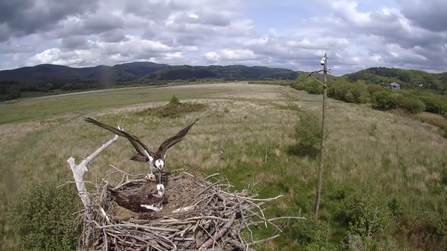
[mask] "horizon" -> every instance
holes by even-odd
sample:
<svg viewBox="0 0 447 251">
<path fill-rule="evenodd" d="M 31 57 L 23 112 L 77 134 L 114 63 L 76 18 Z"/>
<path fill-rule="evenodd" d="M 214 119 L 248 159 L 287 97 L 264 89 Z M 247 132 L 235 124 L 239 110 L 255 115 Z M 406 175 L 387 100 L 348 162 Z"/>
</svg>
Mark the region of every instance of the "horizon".
<svg viewBox="0 0 447 251">
<path fill-rule="evenodd" d="M 135 63 L 152 63 L 162 65 L 162 64 L 149 61 L 136 61 L 132 62 L 119 63 L 112 65 L 104 65 L 106 64 L 99 65 L 79 67 L 75 67 L 71 66 L 56 64 L 46 63 L 30 66 L 26 66 L 10 69 L 0 70 L 0 72 L 4 71 L 8 71 L 17 70 L 23 68 L 31 68 L 43 65 L 47 65 L 60 66 L 78 69 L 87 68 L 92 68 L 102 66 L 112 67 L 118 65 L 130 64 Z M 185 64 L 173 65 L 165 64 L 169 67 L 174 66 L 190 66 L 195 67 L 195 66 L 199 67 L 220 66 L 233 66 L 238 65 L 248 67 L 261 67 L 274 68 L 290 70 L 297 72 L 309 72 L 311 71 L 296 70 L 287 68 L 279 67 L 272 67 L 260 65 L 250 65 L 238 64 L 218 65 L 214 64 L 208 65 L 191 65 Z M 432 74 L 439 74 L 446 73 L 447 71 L 443 72 L 431 72 L 423 70 L 406 68 L 391 67 L 379 66 L 373 66 L 363 69 L 353 72 L 349 72 L 342 75 L 337 75 L 331 74 L 330 69 L 328 74 L 337 77 L 341 77 L 344 75 L 355 73 L 363 70 L 367 70 L 371 68 L 387 68 L 391 69 L 412 70 L 421 71 Z"/>
</svg>

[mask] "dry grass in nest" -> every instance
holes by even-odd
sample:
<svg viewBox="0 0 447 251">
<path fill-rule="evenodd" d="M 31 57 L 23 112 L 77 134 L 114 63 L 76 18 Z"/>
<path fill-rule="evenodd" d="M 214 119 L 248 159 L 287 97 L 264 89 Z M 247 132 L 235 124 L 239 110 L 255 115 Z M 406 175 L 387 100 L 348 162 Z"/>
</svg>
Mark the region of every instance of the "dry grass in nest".
<svg viewBox="0 0 447 251">
<path fill-rule="evenodd" d="M 294 219 L 305 219 L 301 217 L 281 217 L 270 219 L 265 217 L 262 205 L 268 202 L 276 200 L 282 196 L 265 199 L 256 199 L 257 195 L 249 195 L 246 191 L 233 193 L 228 190 L 232 187 L 226 179 L 218 179 L 218 174 L 207 176 L 197 172 L 189 172 L 182 169 L 165 174 L 163 181 L 167 198 L 164 203 L 164 208 L 159 212 L 135 213 L 117 205 L 107 193 L 107 182 L 97 186 L 97 191 L 92 197 L 92 206 L 83 213 L 84 227 L 81 242 L 82 248 L 100 250 L 252 250 L 253 245 L 273 239 L 279 236 L 280 226 L 274 222 Z M 142 179 L 129 180 L 130 175 L 119 170 L 123 175 L 122 181 L 113 188 L 128 192 L 137 190 L 144 193 L 150 193 L 156 191 L 155 185 Z M 276 229 L 276 233 L 267 239 L 256 240 L 250 226 L 266 226 L 270 225 Z"/>
</svg>

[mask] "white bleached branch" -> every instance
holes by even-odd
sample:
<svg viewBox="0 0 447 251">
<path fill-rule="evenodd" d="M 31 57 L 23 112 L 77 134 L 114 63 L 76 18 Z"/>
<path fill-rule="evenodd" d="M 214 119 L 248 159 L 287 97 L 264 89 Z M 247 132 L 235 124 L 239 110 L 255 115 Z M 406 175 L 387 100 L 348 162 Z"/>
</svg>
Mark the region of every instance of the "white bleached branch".
<svg viewBox="0 0 447 251">
<path fill-rule="evenodd" d="M 115 134 L 115 137 L 104 144 L 89 156 L 86 158 L 78 165 L 75 164 L 75 159 L 71 156 L 67 161 L 71 168 L 76 185 L 78 192 L 83 204 L 87 210 L 90 205 L 90 198 L 88 193 L 86 189 L 83 177 L 88 170 L 87 168 L 87 164 L 92 161 L 104 150 L 112 144 L 117 140 L 119 136 Z"/>
</svg>

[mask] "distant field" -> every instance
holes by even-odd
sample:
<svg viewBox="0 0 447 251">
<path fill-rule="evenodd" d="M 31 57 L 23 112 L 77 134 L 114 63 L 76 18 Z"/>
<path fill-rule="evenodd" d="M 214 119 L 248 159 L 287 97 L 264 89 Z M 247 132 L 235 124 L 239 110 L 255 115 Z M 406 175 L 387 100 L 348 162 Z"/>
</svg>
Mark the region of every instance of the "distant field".
<svg viewBox="0 0 447 251">
<path fill-rule="evenodd" d="M 48 119 L 54 116 L 71 113 L 82 114 L 106 108 L 117 108 L 129 105 L 153 102 L 168 101 L 174 94 L 180 99 L 210 99 L 222 98 L 235 99 L 239 98 L 246 99 L 272 99 L 271 95 L 277 95 L 277 87 L 272 87 L 264 85 L 249 85 L 245 82 L 239 82 L 237 83 L 189 85 L 168 87 L 140 87 L 91 91 L 40 97 L 25 99 L 20 99 L 16 101 L 2 103 L 0 106 L 0 124 L 15 122 L 22 122 L 32 120 Z"/>
<path fill-rule="evenodd" d="M 184 140 L 169 151 L 166 170 L 185 168 L 182 161 L 206 173 L 218 172 L 229 179 L 238 190 L 247 188 L 264 198 L 284 194 L 284 198 L 267 207 L 270 215 L 312 215 L 317 177 L 318 157 L 302 157 L 291 154 L 289 150 L 294 143 L 294 128 L 299 119 L 295 110 L 299 107 L 321 114 L 321 96 L 306 94 L 285 86 L 256 85 L 240 83 L 210 84 L 164 87 L 145 87 L 118 89 L 27 99 L 0 106 L 0 228 L 3 232 L 3 246 L 12 250 L 15 244 L 3 217 L 8 202 L 19 191 L 33 184 L 36 180 L 56 177 L 62 184 L 72 179 L 66 160 L 72 155 L 78 162 L 114 136 L 110 132 L 82 121 L 82 116 L 88 116 L 112 125 L 119 125 L 129 132 L 137 135 L 152 148 L 197 118 L 200 119 Z M 422 218 L 421 212 L 427 212 L 435 218 L 446 217 L 447 208 L 445 191 L 447 176 L 447 141 L 438 134 L 435 127 L 409 119 L 371 109 L 365 105 L 355 105 L 329 100 L 328 130 L 325 177 L 320 214 L 324 226 L 323 237 L 312 241 L 324 243 L 326 238 L 335 246 L 350 232 L 342 217 L 344 206 L 355 200 L 361 211 L 368 213 L 367 221 L 376 218 L 376 227 L 382 226 L 378 219 L 387 213 L 389 201 L 396 200 L 408 221 L 390 221 L 386 229 L 389 238 L 378 242 L 395 250 L 415 250 L 410 234 L 399 228 L 411 228 L 411 219 Z M 126 139 L 120 139 L 90 164 L 86 179 L 96 181 L 112 170 L 109 163 L 125 171 L 141 173 L 147 172 L 147 166 L 128 159 L 135 152 Z M 174 94 L 182 101 L 206 104 L 205 110 L 186 114 L 177 118 L 163 118 L 137 115 L 141 110 L 166 104 Z M 302 250 L 305 236 L 301 239 L 303 227 L 290 222 L 290 226 L 280 239 L 265 246 L 265 250 Z M 119 179 L 120 175 L 111 175 L 109 179 Z M 376 199 L 372 206 L 367 204 Z"/>
</svg>

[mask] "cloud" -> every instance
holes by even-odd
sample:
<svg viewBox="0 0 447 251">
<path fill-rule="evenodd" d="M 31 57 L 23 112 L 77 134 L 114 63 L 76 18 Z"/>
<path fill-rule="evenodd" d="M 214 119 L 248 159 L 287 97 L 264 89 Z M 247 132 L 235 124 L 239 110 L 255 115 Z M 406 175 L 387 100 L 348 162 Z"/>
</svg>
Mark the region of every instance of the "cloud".
<svg viewBox="0 0 447 251">
<path fill-rule="evenodd" d="M 399 0 L 399 2 L 402 6 L 401 13 L 414 25 L 430 31 L 438 32 L 441 31 L 447 31 L 447 17 L 446 13 L 447 7 L 447 2 L 443 0 L 432 0 L 428 1 L 410 0 L 407 1 Z"/>
<path fill-rule="evenodd" d="M 123 20 L 115 15 L 111 14 L 105 14 L 101 15 L 94 15 L 87 18 L 83 20 L 83 23 L 82 28 L 87 31 L 91 34 L 96 33 L 100 33 L 116 29 L 122 29 L 124 24 Z"/>
<path fill-rule="evenodd" d="M 200 10 L 196 11 L 191 11 L 191 13 L 181 13 L 177 16 L 171 21 L 175 23 L 192 24 L 207 25 L 214 26 L 220 26 L 222 27 L 229 26 L 231 22 L 229 16 L 224 13 L 212 10 L 213 11 L 209 11 Z"/>
<path fill-rule="evenodd" d="M 88 41 L 86 37 L 84 36 L 71 36 L 73 37 L 63 38 L 61 41 L 61 48 L 66 49 L 88 49 L 89 47 Z"/>
<path fill-rule="evenodd" d="M 220 62 L 221 60 L 226 61 L 228 60 L 233 61 L 247 61 L 251 60 L 256 59 L 256 56 L 253 51 L 247 49 L 243 50 L 238 50 L 224 49 L 218 52 L 212 51 L 213 52 L 208 52 L 203 55 L 206 60 L 213 62 Z"/>
<path fill-rule="evenodd" d="M 343 51 L 341 44 L 336 44 L 327 51 L 346 56 L 335 58 L 335 63 L 347 67 L 346 62 L 350 62 L 352 70 L 376 66 L 411 68 L 433 71 L 447 71 L 446 67 L 442 65 L 443 59 L 434 55 L 434 51 L 440 51 L 445 44 L 447 33 L 442 31 L 435 25 L 429 25 L 428 20 L 434 20 L 428 13 L 437 13 L 433 8 L 440 7 L 442 1 L 433 0 L 424 2 L 429 10 L 422 16 L 423 11 L 413 16 L 409 14 L 416 14 L 407 9 L 416 9 L 423 6 L 413 5 L 416 1 L 398 1 L 395 7 L 377 7 L 368 11 L 360 11 L 360 1 L 339 0 L 324 5 L 332 15 L 324 18 L 312 18 L 314 22 L 330 27 L 324 30 L 328 35 L 330 40 L 335 41 L 342 38 L 349 42 L 348 51 Z M 443 57 L 446 55 L 437 53 Z"/>
<path fill-rule="evenodd" d="M 312 71 L 320 67 L 319 62 L 324 53 L 328 53 L 328 61 L 334 75 L 339 75 L 375 66 L 411 68 L 437 72 L 447 71 L 447 35 L 446 16 L 441 12 L 447 8 L 444 0 L 411 1 L 395 0 L 304 0 L 300 1 L 286 0 L 278 2 L 246 0 L 134 0 L 130 1 L 112 0 L 51 1 L 45 0 L 22 0 L 18 1 L 0 1 L 0 70 L 43 63 L 49 63 L 80 67 L 102 64 L 108 65 L 136 61 L 148 61 L 177 65 L 240 64 L 290 68 L 296 70 Z"/>
<path fill-rule="evenodd" d="M 68 38 L 72 36 L 103 36 L 107 38 L 107 36 L 102 33 L 113 34 L 118 34 L 114 31 L 118 30 L 122 30 L 124 27 L 124 21 L 119 17 L 113 14 L 103 13 L 96 13 L 84 18 L 76 17 L 68 17 L 64 20 L 60 22 L 60 26 L 64 28 L 56 29 L 43 34 L 49 37 L 54 39 L 61 38 Z M 124 40 L 124 35 L 120 37 Z"/>
<path fill-rule="evenodd" d="M 110 43 L 126 41 L 127 39 L 124 33 L 123 29 L 113 29 L 115 30 L 106 31 L 100 34 L 99 39 L 105 42 L 110 42 Z"/>
<path fill-rule="evenodd" d="M 5 24 L 4 23 L 0 25 L 0 41 L 4 41 L 8 40 L 10 36 L 9 31 L 9 27 Z"/>
<path fill-rule="evenodd" d="M 13 20 L 15 20 L 22 10 L 24 10 L 32 8 L 34 4 L 32 0 L 25 0 L 21 1 L 0 1 L 0 22 L 3 23 L 9 23 Z"/>
<path fill-rule="evenodd" d="M 98 6 L 97 1 L 93 0 L 65 1 L 27 0 L 22 0 L 18 1 L 0 1 L 0 24 L 5 26 L 9 29 L 10 34 L 7 38 L 3 38 L 3 42 L 11 37 L 21 37 L 36 33 L 45 32 L 57 28 L 58 24 L 70 16 L 84 16 L 89 13 L 95 12 Z"/>
<path fill-rule="evenodd" d="M 181 58 L 181 53 L 177 52 L 176 49 L 158 42 L 137 39 L 138 37 L 127 36 L 125 41 L 118 43 L 112 43 L 100 41 L 84 40 L 80 37 L 76 37 L 69 39 L 62 40 L 62 44 L 66 44 L 71 48 L 77 48 L 72 50 L 67 50 L 56 48 L 48 49 L 31 57 L 26 61 L 26 65 L 50 64 L 55 64 L 68 65 L 76 67 L 83 67 L 103 64 L 108 65 L 112 65 L 124 62 L 141 61 L 150 61 L 159 62 L 158 58 L 165 59 L 172 62 L 174 58 Z"/>
<path fill-rule="evenodd" d="M 205 60 L 209 62 L 216 63 L 220 61 L 220 56 L 217 52 L 211 51 L 213 52 L 206 52 L 203 56 Z"/>
<path fill-rule="evenodd" d="M 159 20 L 164 21 L 170 16 L 170 12 L 175 9 L 175 5 L 167 1 L 154 1 L 137 0 L 133 1 L 126 1 L 124 9 L 124 14 L 128 14 L 137 16 L 145 19 L 154 20 Z"/>
</svg>

